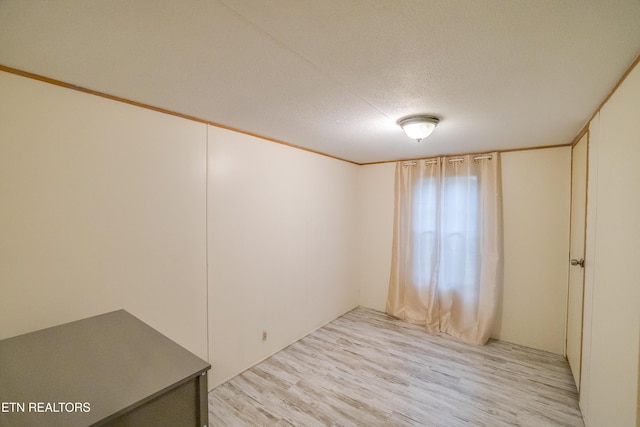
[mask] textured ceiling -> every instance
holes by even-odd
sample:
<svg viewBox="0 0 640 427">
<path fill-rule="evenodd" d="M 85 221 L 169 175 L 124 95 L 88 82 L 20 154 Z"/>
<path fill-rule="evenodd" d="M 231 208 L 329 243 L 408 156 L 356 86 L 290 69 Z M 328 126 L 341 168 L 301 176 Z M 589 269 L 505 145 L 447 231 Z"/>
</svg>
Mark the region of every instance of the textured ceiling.
<svg viewBox="0 0 640 427">
<path fill-rule="evenodd" d="M 74 85 L 185 114 L 360 163 L 460 153 L 565 144 L 570 143 L 640 52 L 640 0 L 499 1 L 495 0 L 95 0 L 0 0 L 0 64 Z M 431 113 L 443 119 L 431 137 L 420 143 L 408 139 L 394 122 L 399 118 L 412 113 Z"/>
</svg>

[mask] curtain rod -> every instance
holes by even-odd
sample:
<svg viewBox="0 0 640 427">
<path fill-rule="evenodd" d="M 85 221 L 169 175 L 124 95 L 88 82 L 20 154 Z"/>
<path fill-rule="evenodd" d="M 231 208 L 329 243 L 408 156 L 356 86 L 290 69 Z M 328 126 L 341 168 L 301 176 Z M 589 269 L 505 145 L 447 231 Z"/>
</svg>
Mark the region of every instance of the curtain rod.
<svg viewBox="0 0 640 427">
<path fill-rule="evenodd" d="M 492 155 L 479 155 L 473 157 L 473 160 L 477 162 L 479 160 L 488 159 L 492 159 Z M 456 162 L 462 162 L 466 159 L 459 157 L 455 157 L 447 160 L 450 164 Z M 440 160 L 436 159 L 431 159 L 429 160 L 424 160 L 425 165 L 434 164 L 438 164 Z M 417 161 L 405 161 L 402 166 L 417 166 Z"/>
<path fill-rule="evenodd" d="M 476 163 L 478 160 L 487 159 L 492 159 L 492 155 L 482 155 L 478 156 L 474 156 L 473 159 Z M 453 158 L 448 160 L 449 163 L 460 162 L 462 162 L 466 159 L 459 157 L 455 158 Z"/>
</svg>

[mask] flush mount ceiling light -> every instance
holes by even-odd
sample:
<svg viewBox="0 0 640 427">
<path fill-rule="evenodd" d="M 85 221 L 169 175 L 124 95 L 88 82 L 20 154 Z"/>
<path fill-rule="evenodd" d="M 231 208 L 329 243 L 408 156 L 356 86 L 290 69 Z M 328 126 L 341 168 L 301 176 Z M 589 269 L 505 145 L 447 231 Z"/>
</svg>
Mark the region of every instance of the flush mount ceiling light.
<svg viewBox="0 0 640 427">
<path fill-rule="evenodd" d="M 439 122 L 439 119 L 435 117 L 427 115 L 412 115 L 399 119 L 397 123 L 411 139 L 415 139 L 419 142 L 423 139 L 427 138 L 433 131 Z"/>
</svg>

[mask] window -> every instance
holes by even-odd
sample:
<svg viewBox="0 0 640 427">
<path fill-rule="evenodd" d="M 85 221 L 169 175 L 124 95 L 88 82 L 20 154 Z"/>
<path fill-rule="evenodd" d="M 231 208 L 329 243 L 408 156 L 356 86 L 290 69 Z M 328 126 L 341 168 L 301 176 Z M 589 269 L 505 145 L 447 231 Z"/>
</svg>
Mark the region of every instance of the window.
<svg viewBox="0 0 640 427">
<path fill-rule="evenodd" d="M 438 179 L 433 177 L 421 178 L 421 182 L 414 188 L 414 203 L 413 222 L 414 242 L 413 258 L 414 280 L 418 286 L 427 286 L 437 281 L 440 290 L 452 290 L 457 289 L 473 295 L 479 272 L 478 266 L 479 246 L 479 219 L 478 176 L 452 176 L 444 178 L 441 191 L 438 191 L 437 184 Z M 438 197 L 442 201 L 438 210 Z M 440 234 L 436 233 L 440 222 Z"/>
<path fill-rule="evenodd" d="M 386 312 L 408 322 L 424 325 L 428 332 L 443 332 L 476 344 L 485 344 L 490 335 L 502 282 L 502 204 L 500 180 L 500 160 L 497 152 L 478 156 L 471 155 L 415 161 L 398 162 L 396 169 L 396 190 L 393 243 L 389 289 Z"/>
</svg>

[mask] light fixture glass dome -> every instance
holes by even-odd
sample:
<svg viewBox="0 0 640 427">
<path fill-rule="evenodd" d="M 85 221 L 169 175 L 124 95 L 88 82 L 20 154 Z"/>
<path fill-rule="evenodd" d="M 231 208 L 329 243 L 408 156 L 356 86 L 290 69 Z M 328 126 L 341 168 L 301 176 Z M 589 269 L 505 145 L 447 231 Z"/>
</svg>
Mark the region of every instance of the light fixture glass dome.
<svg viewBox="0 0 640 427">
<path fill-rule="evenodd" d="M 419 142 L 431 134 L 439 122 L 439 119 L 435 117 L 426 115 L 414 115 L 412 116 L 408 116 L 398 120 L 397 124 L 402 127 L 407 136 L 418 141 Z"/>
</svg>

